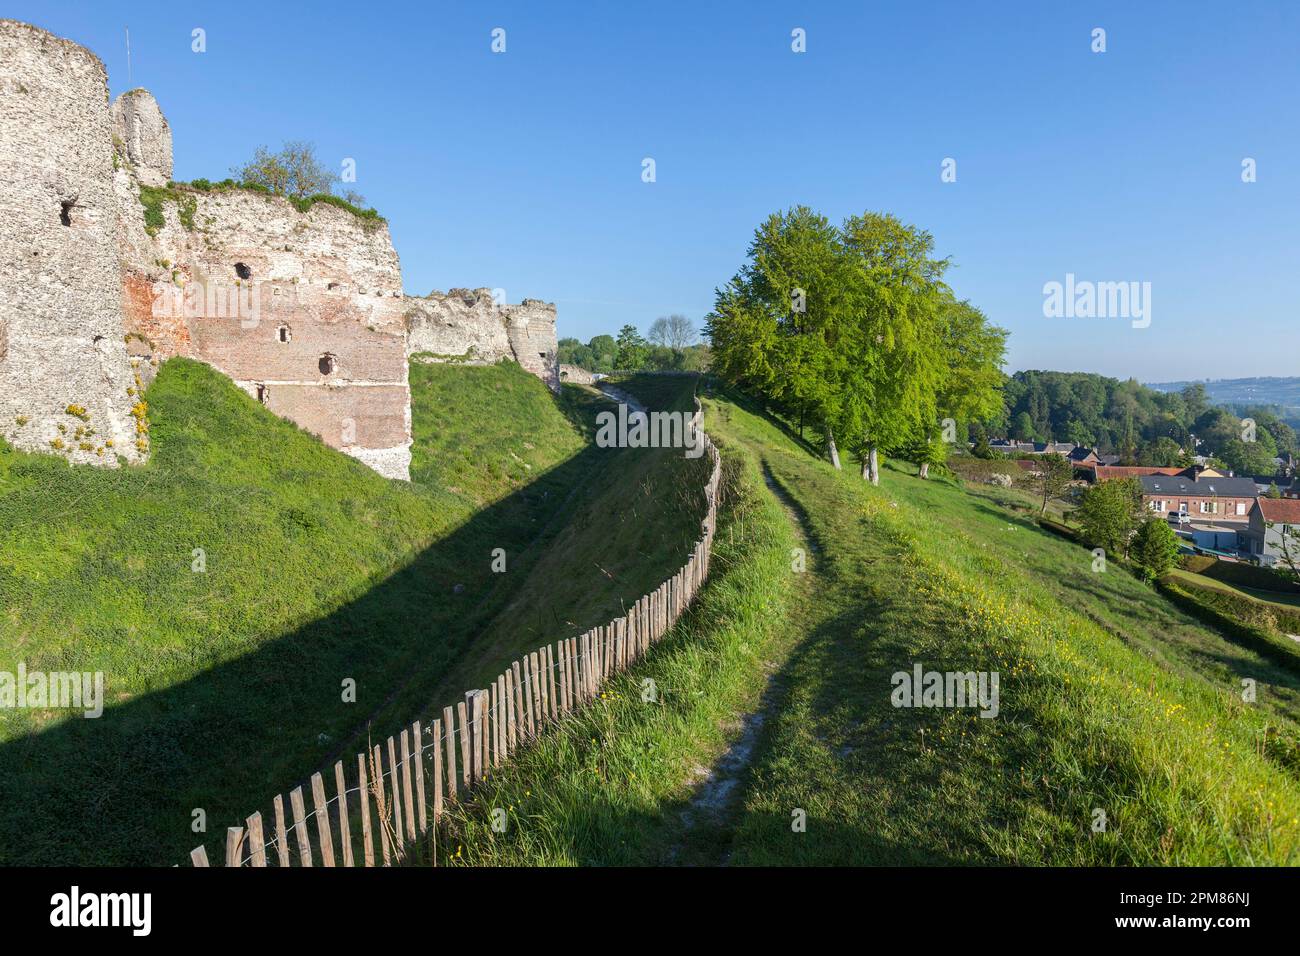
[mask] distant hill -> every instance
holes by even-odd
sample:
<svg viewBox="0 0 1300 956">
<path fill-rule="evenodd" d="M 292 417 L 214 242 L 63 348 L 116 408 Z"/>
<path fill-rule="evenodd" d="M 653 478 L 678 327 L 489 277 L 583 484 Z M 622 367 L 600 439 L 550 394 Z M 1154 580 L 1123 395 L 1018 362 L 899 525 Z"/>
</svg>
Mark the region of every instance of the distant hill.
<svg viewBox="0 0 1300 956">
<path fill-rule="evenodd" d="M 1274 405 L 1284 406 L 1288 411 L 1300 411 L 1300 377 L 1257 377 L 1253 378 L 1227 379 L 1200 382 L 1182 381 L 1163 383 L 1148 383 L 1149 388 L 1164 392 L 1180 391 L 1190 385 L 1202 383 L 1210 400 L 1215 404 Z"/>
</svg>

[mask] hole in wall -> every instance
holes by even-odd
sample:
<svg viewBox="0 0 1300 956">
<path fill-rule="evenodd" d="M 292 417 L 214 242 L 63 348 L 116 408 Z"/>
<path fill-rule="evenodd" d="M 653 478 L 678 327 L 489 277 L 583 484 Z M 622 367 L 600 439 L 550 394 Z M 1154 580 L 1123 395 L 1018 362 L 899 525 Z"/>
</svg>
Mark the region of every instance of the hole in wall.
<svg viewBox="0 0 1300 956">
<path fill-rule="evenodd" d="M 318 365 L 321 374 L 326 375 L 333 374 L 337 369 L 337 357 L 330 353 L 327 353 L 321 356 Z"/>
<path fill-rule="evenodd" d="M 336 290 L 339 286 L 339 282 L 329 282 L 327 285 L 327 290 Z"/>
<path fill-rule="evenodd" d="M 277 335 L 278 341 L 282 343 L 290 343 L 292 334 L 290 328 L 286 325 L 282 325 L 278 328 Z"/>
<path fill-rule="evenodd" d="M 242 262 L 237 262 L 234 267 L 235 272 L 238 278 L 242 280 L 246 280 L 251 279 L 251 268 Z"/>
<path fill-rule="evenodd" d="M 268 404 L 269 398 L 269 391 L 266 385 L 259 382 L 256 386 L 256 397 L 258 402 L 263 405 Z"/>
<path fill-rule="evenodd" d="M 69 200 L 61 202 L 60 221 L 63 226 L 70 227 L 72 224 L 71 211 L 76 202 Z"/>
</svg>

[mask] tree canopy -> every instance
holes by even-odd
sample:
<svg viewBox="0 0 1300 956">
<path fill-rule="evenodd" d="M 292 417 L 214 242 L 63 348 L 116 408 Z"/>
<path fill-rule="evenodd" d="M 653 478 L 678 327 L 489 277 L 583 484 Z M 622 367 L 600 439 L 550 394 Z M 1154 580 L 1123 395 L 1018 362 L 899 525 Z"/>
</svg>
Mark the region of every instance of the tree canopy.
<svg viewBox="0 0 1300 956">
<path fill-rule="evenodd" d="M 943 280 L 949 262 L 935 257 L 932 235 L 889 214 L 869 212 L 847 218 L 838 226 L 804 205 L 769 216 L 756 230 L 745 262 L 728 284 L 716 290 L 714 311 L 706 318 L 714 371 L 732 383 L 758 394 L 763 400 L 823 430 L 829 451 L 842 444 L 862 462 L 864 478 L 877 481 L 879 452 L 905 450 L 924 466 L 939 459 L 932 444 L 941 438 L 943 418 L 970 420 L 996 413 L 1006 332 L 991 326 L 977 308 L 955 299 Z"/>
</svg>

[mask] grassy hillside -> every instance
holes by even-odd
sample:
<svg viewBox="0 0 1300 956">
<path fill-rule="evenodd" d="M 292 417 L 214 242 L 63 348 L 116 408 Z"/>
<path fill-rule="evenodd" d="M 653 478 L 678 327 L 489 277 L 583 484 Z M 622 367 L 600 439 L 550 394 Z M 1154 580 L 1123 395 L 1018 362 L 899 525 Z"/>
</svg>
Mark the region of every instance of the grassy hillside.
<svg viewBox="0 0 1300 956">
<path fill-rule="evenodd" d="M 544 546 L 520 557 L 508 553 L 506 577 L 513 579 L 508 598 L 479 630 L 475 645 L 448 674 L 431 700 L 435 709 L 458 698 L 464 689 L 487 683 L 521 653 L 610 621 L 679 568 L 698 538 L 704 507 L 703 488 L 709 476 L 708 457 L 686 458 L 681 449 L 602 449 L 590 447 L 574 462 L 584 470 L 580 494 L 571 493 L 547 533 Z M 694 376 L 638 376 L 628 381 L 638 384 L 653 409 L 694 410 Z M 570 405 L 599 400 L 590 391 L 566 385 L 564 401 Z"/>
<path fill-rule="evenodd" d="M 461 809 L 444 863 L 799 863 L 1240 864 L 1300 862 L 1300 685 L 1290 672 L 1192 619 L 1123 571 L 1093 572 L 1088 551 L 1038 528 L 1013 496 L 888 470 L 879 489 L 817 461 L 773 425 L 736 403 L 710 402 L 707 426 L 723 446 L 729 482 L 715 571 L 697 609 L 646 663 L 550 745 L 537 748 L 495 779 L 476 806 Z M 920 663 L 928 670 L 999 672 L 1001 713 L 993 720 L 956 708 L 898 708 L 891 705 L 892 675 Z M 638 689 L 644 675 L 671 689 L 658 705 L 643 703 Z M 509 806 L 513 825 L 503 835 L 490 831 L 485 811 Z M 792 572 L 788 547 L 808 550 L 808 573 Z M 1244 678 L 1256 681 L 1257 702 L 1241 699 Z M 806 833 L 791 829 L 795 810 L 807 813 Z"/>
<path fill-rule="evenodd" d="M 198 840 L 190 827 L 193 810 L 204 809 L 212 832 L 249 813 L 251 800 L 291 785 L 372 719 L 421 702 L 519 578 L 490 572 L 491 547 L 523 555 L 587 478 L 582 401 L 571 399 L 579 424 L 564 414 L 539 381 L 511 364 L 492 368 L 416 367 L 412 373 L 418 485 L 390 482 L 270 413 L 202 364 L 173 359 L 148 390 L 154 454 L 148 466 L 112 471 L 70 466 L 54 457 L 0 452 L 0 669 L 104 671 L 109 708 L 100 720 L 70 719 L 55 710 L 0 710 L 0 863 L 180 861 Z M 344 679 L 356 680 L 357 703 L 342 701 Z M 205 570 L 193 571 L 195 548 L 204 550 Z"/>
</svg>

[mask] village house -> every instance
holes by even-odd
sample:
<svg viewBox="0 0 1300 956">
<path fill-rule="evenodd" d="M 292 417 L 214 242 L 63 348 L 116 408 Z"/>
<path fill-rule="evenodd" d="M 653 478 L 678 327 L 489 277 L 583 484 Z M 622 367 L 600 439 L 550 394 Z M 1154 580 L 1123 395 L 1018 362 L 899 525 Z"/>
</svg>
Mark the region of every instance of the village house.
<svg viewBox="0 0 1300 956">
<path fill-rule="evenodd" d="M 1265 566 L 1286 565 L 1289 551 L 1290 561 L 1300 563 L 1300 499 L 1285 498 L 1281 499 L 1259 498 L 1250 512 L 1248 527 L 1241 531 L 1242 551 L 1248 556 Z"/>
<path fill-rule="evenodd" d="M 1249 513 L 1258 496 L 1258 490 L 1253 479 L 1242 477 L 1228 477 L 1210 469 L 1202 469 L 1194 466 L 1174 475 L 1156 475 L 1138 476 L 1144 505 L 1157 513 L 1187 515 L 1191 519 L 1209 523 L 1222 522 L 1244 524 L 1249 521 Z"/>
<path fill-rule="evenodd" d="M 1125 466 L 1101 464 L 1080 466 L 1076 471 L 1090 483 L 1094 483 L 1117 478 L 1139 478 L 1157 475 L 1172 476 L 1184 473 L 1186 469 L 1174 467 L 1138 466 Z"/>
<path fill-rule="evenodd" d="M 991 449 L 1005 455 L 1032 454 L 1056 454 L 1067 456 L 1077 447 L 1073 443 L 1065 442 L 1044 442 L 1022 441 L 1011 439 L 992 439 L 989 443 Z"/>
</svg>

